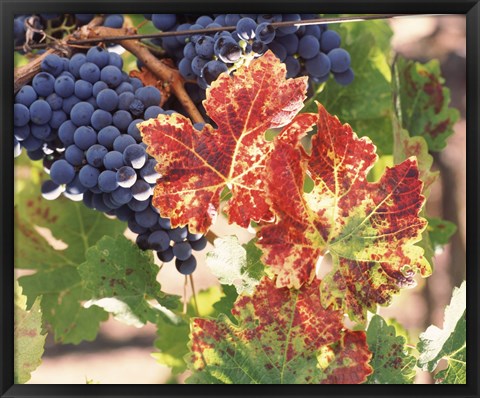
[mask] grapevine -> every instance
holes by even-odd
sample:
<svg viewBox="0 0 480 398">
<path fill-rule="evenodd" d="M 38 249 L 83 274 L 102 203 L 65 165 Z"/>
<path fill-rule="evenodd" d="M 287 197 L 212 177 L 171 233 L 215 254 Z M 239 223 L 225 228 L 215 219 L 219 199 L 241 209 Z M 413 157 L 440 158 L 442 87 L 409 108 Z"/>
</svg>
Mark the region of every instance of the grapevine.
<svg viewBox="0 0 480 398">
<path fill-rule="evenodd" d="M 432 169 L 432 152 L 443 150 L 459 113 L 449 106 L 449 95 L 435 62 L 423 65 L 402 59 L 391 59 L 387 45 L 359 65 L 359 40 L 374 41 L 375 34 L 357 24 L 317 23 L 318 14 L 148 14 L 141 16 L 78 14 L 17 15 L 14 21 L 16 51 L 27 59 L 16 71 L 12 132 L 16 162 L 31 169 L 33 185 L 18 184 L 15 214 L 19 248 L 15 267 L 33 271 L 19 277 L 15 288 L 16 330 L 20 344 L 15 361 L 29 364 L 14 374 L 18 383 L 27 382 L 40 363 L 47 333 L 60 345 L 96 340 L 102 323 L 110 317 L 137 328 L 151 323 L 158 329 L 154 357 L 187 383 L 364 384 L 414 383 L 415 367 L 434 373 L 436 383 L 465 383 L 465 282 L 454 291 L 443 329 L 432 326 L 420 335 L 415 350 L 395 322 L 378 313 L 433 273 L 436 249 L 446 244 L 456 228 L 449 221 L 430 218 L 425 205 L 439 174 Z M 157 275 L 166 268 L 175 270 L 184 283 L 177 295 L 164 292 Z M 219 219 L 254 234 L 244 245 L 236 236 L 217 236 L 213 231 Z M 196 291 L 193 278 L 207 266 L 220 285 Z M 368 92 L 367 73 L 376 74 L 380 94 L 372 93 L 369 101 L 360 100 L 359 92 Z M 38 228 L 51 230 L 51 236 L 67 246 L 56 250 Z M 367 25 L 387 33 L 386 22 L 374 21 Z M 436 372 L 440 359 L 447 359 L 447 367 Z M 32 322 L 30 337 L 22 325 Z M 391 71 L 384 68 L 392 60 Z"/>
</svg>

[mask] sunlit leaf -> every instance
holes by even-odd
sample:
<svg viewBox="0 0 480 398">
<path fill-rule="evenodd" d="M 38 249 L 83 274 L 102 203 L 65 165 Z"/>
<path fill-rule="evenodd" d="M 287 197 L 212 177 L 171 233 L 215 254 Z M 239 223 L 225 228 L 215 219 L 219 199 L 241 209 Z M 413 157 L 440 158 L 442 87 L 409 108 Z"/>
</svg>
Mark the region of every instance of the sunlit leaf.
<svg viewBox="0 0 480 398">
<path fill-rule="evenodd" d="M 318 132 L 312 139 L 312 153 L 308 156 L 296 142 L 300 132 L 308 128 L 308 123 L 303 123 L 312 115 L 302 114 L 291 124 L 296 128 L 286 128 L 276 140 L 276 146 L 267 163 L 267 188 L 279 221 L 274 225 L 260 227 L 258 244 L 264 253 L 263 262 L 272 268 L 277 275 L 277 286 L 299 287 L 314 278 L 317 266 L 328 253 L 333 258 L 333 270 L 326 275 L 321 286 L 324 307 L 332 304 L 337 308 L 344 308 L 353 319 L 364 321 L 368 310 L 375 312 L 377 304 L 386 305 L 401 288 L 415 285 L 414 276 L 418 270 L 424 278 L 431 273 L 430 265 L 423 255 L 423 249 L 416 246 L 426 225 L 426 220 L 418 216 L 424 201 L 416 159 L 410 158 L 398 165 L 387 169 L 379 182 L 371 183 L 366 180 L 367 173 L 376 161 L 375 147 L 367 137 L 358 138 L 349 125 L 343 125 L 320 105 L 315 121 Z M 314 183 L 313 191 L 306 193 L 302 192 L 306 172 Z"/>
<path fill-rule="evenodd" d="M 115 238 L 106 236 L 95 245 L 88 249 L 85 262 L 79 266 L 78 271 L 83 281 L 85 287 L 90 293 L 92 299 L 88 302 L 88 306 L 95 305 L 112 313 L 119 319 L 140 327 L 148 321 L 155 323 L 158 311 L 154 306 L 159 304 L 163 305 L 170 304 L 156 279 L 159 270 L 153 261 L 152 251 L 143 251 L 122 235 Z M 127 308 L 121 305 L 121 303 L 127 304 Z"/>
<path fill-rule="evenodd" d="M 381 316 L 374 315 L 370 321 L 367 331 L 367 341 L 369 348 L 373 355 L 370 364 L 374 370 L 373 374 L 369 376 L 367 384 L 412 384 L 416 374 L 415 369 L 416 358 L 409 353 L 405 345 L 406 341 L 404 337 L 397 335 L 396 331 L 394 326 L 389 326 Z"/>
<path fill-rule="evenodd" d="M 450 90 L 444 86 L 444 80 L 441 74 L 439 60 L 432 60 L 425 64 L 407 60 L 399 57 L 395 65 L 398 75 L 399 85 L 397 89 L 400 103 L 402 125 L 413 136 L 420 136 L 424 137 L 431 151 L 441 151 L 446 145 L 446 140 L 453 132 L 453 126 L 460 116 L 458 110 L 449 107 L 450 101 Z"/>
<path fill-rule="evenodd" d="M 82 303 L 92 297 L 85 288 L 76 268 L 85 260 L 85 251 L 104 236 L 120 234 L 125 230 L 125 224 L 116 220 L 108 220 L 102 213 L 86 208 L 83 203 L 73 202 L 62 197 L 52 202 L 44 200 L 38 193 L 33 193 L 27 188 L 19 196 L 15 222 L 16 231 L 15 262 L 16 267 L 37 270 L 34 274 L 20 277 L 19 282 L 28 298 L 28 307 L 32 306 L 36 297 L 42 295 L 41 307 L 44 321 L 50 328 L 56 342 L 77 344 L 84 340 L 92 340 L 96 337 L 100 323 L 108 318 L 108 314 L 98 307 L 84 308 Z M 45 228 L 51 233 L 51 238 L 39 233 L 38 227 Z M 51 243 L 57 240 L 63 249 L 57 251 Z"/>
<path fill-rule="evenodd" d="M 420 335 L 420 339 L 417 348 L 420 353 L 418 361 L 418 366 L 433 373 L 441 359 L 445 359 L 448 364 L 447 368 L 437 373 L 435 377 L 437 383 L 446 384 L 466 384 L 466 282 L 463 282 L 460 288 L 455 288 L 450 303 L 445 310 L 443 330 L 434 325 L 429 326 L 425 332 Z"/>
<path fill-rule="evenodd" d="M 15 283 L 14 318 L 14 383 L 23 384 L 30 380 L 31 374 L 41 363 L 41 359 L 44 351 L 44 347 L 46 336 L 42 331 L 42 313 L 40 305 L 41 298 L 36 298 L 31 308 L 27 311 L 26 303 L 27 301 L 18 283 Z"/>
<path fill-rule="evenodd" d="M 244 245 L 240 245 L 236 236 L 227 236 L 229 237 L 215 239 L 214 244 L 214 249 L 206 255 L 206 263 L 214 275 L 219 279 L 220 283 L 234 286 L 239 294 L 246 293 L 252 293 L 254 288 L 264 274 L 263 269 L 263 265 L 260 260 L 261 252 L 252 241 Z"/>
<path fill-rule="evenodd" d="M 207 91 L 207 98 L 204 102 L 205 109 L 218 128 L 206 124 L 202 131 L 196 130 L 189 119 L 179 114 L 162 115 L 138 125 L 144 141 L 148 146 L 147 151 L 158 160 L 157 170 L 162 176 L 155 188 L 153 202 L 163 216 L 170 218 L 173 226 L 188 224 L 191 231 L 205 233 L 216 217 L 219 208 L 221 191 L 227 186 L 231 189 L 232 198 L 227 202 L 226 212 L 230 221 L 247 228 L 251 220 L 271 220 L 272 216 L 269 205 L 266 201 L 264 185 L 265 160 L 274 143 L 265 141 L 264 135 L 267 129 L 286 125 L 302 107 L 306 89 L 306 78 L 286 79 L 286 67 L 269 51 L 246 66 L 239 68 L 233 76 L 222 74 Z"/>
<path fill-rule="evenodd" d="M 325 310 L 320 303 L 318 279 L 298 290 L 290 290 L 286 288 L 276 288 L 274 282 L 265 277 L 255 290 L 254 295 L 240 295 L 232 311 L 239 325 L 233 324 L 224 314 L 215 319 L 195 318 L 192 323 L 190 368 L 195 373 L 186 381 L 190 383 L 263 384 L 316 384 L 321 383 L 352 384 L 364 382 L 372 370 L 368 364 L 371 354 L 367 348 L 365 333 L 344 330 L 342 313 L 331 309 Z"/>
</svg>

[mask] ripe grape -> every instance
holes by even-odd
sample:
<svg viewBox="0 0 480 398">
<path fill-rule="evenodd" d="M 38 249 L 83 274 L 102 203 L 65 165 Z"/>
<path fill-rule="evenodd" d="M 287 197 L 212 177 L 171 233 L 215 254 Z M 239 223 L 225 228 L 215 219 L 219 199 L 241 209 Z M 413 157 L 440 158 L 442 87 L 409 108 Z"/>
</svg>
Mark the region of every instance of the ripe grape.
<svg viewBox="0 0 480 398">
<path fill-rule="evenodd" d="M 28 123 L 30 119 L 30 113 L 29 109 L 25 105 L 16 103 L 15 105 L 14 103 L 14 126 L 19 127 L 26 126 Z"/>
<path fill-rule="evenodd" d="M 54 85 L 54 89 L 56 94 L 63 98 L 66 98 L 70 96 L 74 93 L 75 89 L 75 83 L 73 79 L 68 76 L 59 76 L 55 81 Z"/>
<path fill-rule="evenodd" d="M 65 151 L 65 158 L 70 164 L 74 166 L 78 166 L 82 165 L 85 159 L 85 155 L 84 151 L 77 146 L 75 145 L 69 145 Z"/>
<path fill-rule="evenodd" d="M 193 273 L 195 271 L 197 263 L 195 258 L 194 256 L 190 256 L 187 260 L 183 261 L 176 259 L 175 262 L 176 269 L 182 274 L 185 275 L 189 275 Z"/>
<path fill-rule="evenodd" d="M 92 188 L 96 186 L 98 182 L 99 173 L 98 169 L 92 166 L 87 164 L 88 165 L 85 165 L 80 169 L 79 176 L 80 181 L 84 186 L 88 188 Z"/>
<path fill-rule="evenodd" d="M 79 102 L 73 106 L 70 113 L 70 117 L 73 123 L 78 126 L 88 126 L 90 123 L 91 117 L 95 109 L 90 103 L 86 102 Z"/>
<path fill-rule="evenodd" d="M 327 53 L 328 53 L 332 50 L 339 47 L 341 43 L 341 39 L 337 32 L 329 30 L 322 34 L 320 40 L 321 48 L 322 52 Z"/>
<path fill-rule="evenodd" d="M 56 183 L 51 180 L 47 180 L 42 183 L 41 191 L 42 193 L 42 197 L 48 200 L 54 200 L 58 198 L 61 194 L 63 192 L 63 188 L 60 185 Z"/>
<path fill-rule="evenodd" d="M 354 73 L 351 68 L 350 68 L 345 71 L 346 72 L 338 73 L 334 74 L 334 78 L 336 82 L 342 85 L 347 85 L 351 83 L 353 81 L 354 77 Z"/>
<path fill-rule="evenodd" d="M 116 178 L 116 172 L 115 172 L 111 170 L 104 170 L 99 174 L 98 181 L 98 186 L 103 192 L 108 193 L 114 191 L 119 185 Z"/>
<path fill-rule="evenodd" d="M 175 243 L 173 247 L 173 253 L 178 260 L 184 261 L 188 259 L 192 254 L 192 247 L 191 247 L 189 242 L 187 241 L 180 241 L 182 242 Z"/>
<path fill-rule="evenodd" d="M 350 65 L 351 59 L 349 53 L 345 50 L 341 48 L 337 48 L 332 50 L 327 54 L 330 60 L 331 65 L 331 69 L 333 73 L 341 73 L 346 72 Z"/>
<path fill-rule="evenodd" d="M 86 150 L 97 142 L 95 130 L 88 126 L 81 126 L 76 129 L 73 138 L 76 145 L 81 149 Z"/>
<path fill-rule="evenodd" d="M 110 87 L 112 88 L 116 88 L 122 81 L 122 75 L 120 69 L 113 65 L 106 65 L 101 71 L 100 79 L 104 82 Z"/>
<path fill-rule="evenodd" d="M 145 149 L 140 145 L 136 144 L 132 144 L 125 148 L 123 154 L 123 158 L 125 165 L 129 166 L 135 169 L 141 169 L 145 164 L 147 158 Z"/>
<path fill-rule="evenodd" d="M 29 85 L 25 85 L 27 86 L 22 87 L 15 97 L 15 103 L 21 104 L 27 107 L 29 107 L 34 101 L 38 99 L 38 96 L 35 89 L 31 86 Z"/>
<path fill-rule="evenodd" d="M 86 153 L 86 158 L 88 163 L 93 166 L 99 168 L 103 165 L 103 160 L 107 153 L 108 153 L 108 149 L 107 148 L 103 146 L 98 144 L 94 144 L 89 148 L 88 149 Z"/>
<path fill-rule="evenodd" d="M 74 179 L 75 175 L 75 170 L 72 165 L 65 160 L 61 159 L 54 162 L 51 167 L 50 173 L 51 180 L 60 185 L 70 183 Z"/>
<path fill-rule="evenodd" d="M 120 168 L 124 166 L 123 158 L 123 154 L 121 152 L 115 151 L 110 151 L 104 156 L 103 161 L 104 167 L 109 170 L 113 170 L 117 171 Z"/>
<path fill-rule="evenodd" d="M 52 111 L 49 104 L 44 100 L 39 99 L 33 102 L 30 106 L 29 110 L 32 123 L 39 125 L 43 125 L 49 122 L 52 115 Z"/>
<path fill-rule="evenodd" d="M 97 46 L 98 47 L 93 47 L 89 49 L 86 55 L 86 61 L 89 62 L 96 64 L 99 68 L 102 68 L 109 64 L 109 55 L 108 51 L 107 51 L 102 48 Z"/>
<path fill-rule="evenodd" d="M 122 166 L 117 170 L 116 175 L 116 180 L 119 186 L 126 188 L 129 188 L 133 186 L 137 180 L 137 175 L 134 169 L 128 166 Z M 123 154 L 122 157 L 123 159 Z"/>
<path fill-rule="evenodd" d="M 124 151 L 129 145 L 136 144 L 136 143 L 135 139 L 131 136 L 127 134 L 121 134 L 114 140 L 113 145 L 113 150 L 118 151 L 123 153 Z"/>
<path fill-rule="evenodd" d="M 91 62 L 86 62 L 80 66 L 79 71 L 79 75 L 82 79 L 87 81 L 93 84 L 99 80 L 100 78 L 100 71 L 99 67 L 95 64 Z"/>
</svg>

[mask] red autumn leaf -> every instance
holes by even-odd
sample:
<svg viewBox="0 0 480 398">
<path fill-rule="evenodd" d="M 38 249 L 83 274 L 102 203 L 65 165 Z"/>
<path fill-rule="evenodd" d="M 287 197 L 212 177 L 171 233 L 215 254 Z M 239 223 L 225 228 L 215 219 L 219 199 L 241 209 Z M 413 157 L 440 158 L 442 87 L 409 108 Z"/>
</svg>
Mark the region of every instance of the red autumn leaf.
<svg viewBox="0 0 480 398">
<path fill-rule="evenodd" d="M 223 73 L 208 90 L 204 106 L 208 114 L 217 125 L 217 129 L 207 124 L 202 131 L 196 130 L 189 119 L 178 114 L 158 116 L 139 125 L 144 141 L 148 146 L 147 150 L 158 162 L 157 171 L 163 175 L 155 187 L 153 203 L 160 211 L 163 217 L 170 217 L 173 227 L 188 224 L 191 231 L 205 233 L 213 222 L 220 204 L 220 194 L 227 185 L 231 190 L 232 196 L 225 210 L 231 221 L 247 228 L 250 221 L 271 220 L 273 216 L 265 194 L 265 160 L 274 143 L 265 141 L 264 134 L 267 129 L 285 125 L 290 122 L 303 105 L 307 82 L 306 78 L 286 79 L 286 67 L 269 51 L 263 56 L 251 62 L 249 66 L 239 68 L 233 77 Z"/>
<path fill-rule="evenodd" d="M 306 284 L 299 290 L 275 287 L 275 282 L 265 277 L 256 288 L 253 296 L 241 295 L 235 303 L 232 312 L 237 321 L 236 326 L 223 313 L 217 320 L 200 318 L 194 319 L 192 327 L 190 368 L 196 372 L 187 382 L 192 383 L 231 383 L 316 384 L 323 383 L 350 384 L 363 383 L 372 371 L 369 362 L 371 355 L 367 345 L 365 332 L 344 330 L 342 312 L 330 309 L 324 309 L 320 303 L 319 290 L 320 281 L 316 279 L 310 284 Z"/>
<path fill-rule="evenodd" d="M 366 310 L 374 311 L 377 304 L 387 304 L 400 288 L 413 285 L 415 272 L 419 271 L 423 277 L 430 275 L 430 267 L 423 255 L 423 249 L 413 245 L 421 239 L 421 232 L 426 228 L 426 220 L 418 216 L 424 201 L 416 160 L 411 158 L 388 170 L 378 182 L 369 183 L 365 177 L 377 159 L 375 147 L 368 138 L 358 138 L 349 125 L 343 125 L 320 105 L 315 121 L 318 133 L 312 138 L 312 153 L 308 156 L 286 128 L 280 135 L 267 163 L 267 186 L 273 209 L 279 218 L 276 224 L 262 227 L 259 231 L 259 245 L 264 253 L 263 261 L 272 268 L 277 275 L 277 286 L 300 287 L 314 278 L 317 264 L 328 252 L 332 257 L 334 269 L 325 276 L 321 287 L 323 304 L 345 309 L 353 319 L 365 320 Z M 303 189 L 306 172 L 313 181 L 314 189 L 306 194 Z M 305 115 L 299 115 L 299 125 L 304 121 L 303 129 L 310 129 L 309 120 Z M 300 134 L 294 131 L 294 138 Z"/>
</svg>

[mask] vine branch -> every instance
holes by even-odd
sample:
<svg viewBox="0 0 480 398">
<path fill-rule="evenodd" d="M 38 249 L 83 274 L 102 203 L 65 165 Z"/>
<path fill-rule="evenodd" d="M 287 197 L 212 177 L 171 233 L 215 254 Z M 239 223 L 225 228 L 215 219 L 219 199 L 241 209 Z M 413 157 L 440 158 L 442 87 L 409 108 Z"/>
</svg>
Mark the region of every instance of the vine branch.
<svg viewBox="0 0 480 398">
<path fill-rule="evenodd" d="M 155 57 L 148 48 L 143 45 L 140 41 L 136 40 L 119 40 L 118 44 L 134 55 L 158 78 L 163 82 L 171 86 L 172 91 L 194 122 L 206 123 L 186 91 L 184 85 L 184 80 L 178 70 L 168 66 Z M 121 34 L 128 37 L 133 32 L 127 28 L 122 28 L 118 29 L 101 26 L 85 28 L 80 30 L 73 35 L 75 36 L 86 37 L 93 37 L 105 40 L 105 37 Z"/>
<path fill-rule="evenodd" d="M 35 75 L 41 70 L 41 63 L 45 57 L 51 54 L 56 54 L 61 56 L 65 55 L 70 57 L 72 53 L 72 46 L 66 43 L 72 36 L 71 34 L 64 39 L 49 43 L 49 48 L 46 52 L 35 58 L 27 64 L 14 70 L 14 95 L 25 85 L 32 80 Z M 92 28 L 101 25 L 104 19 L 103 17 L 95 17 L 86 27 Z M 30 45 L 31 48 L 39 48 L 38 45 Z"/>
<path fill-rule="evenodd" d="M 271 23 L 272 27 L 277 28 L 294 26 L 297 27 L 303 26 L 329 24 L 343 22 L 356 22 L 370 20 L 387 19 L 404 16 L 411 16 L 408 14 L 374 14 L 376 15 L 337 17 L 326 17 L 296 21 L 289 21 L 275 22 Z M 214 33 L 224 31 L 232 31 L 236 30 L 236 26 L 223 26 L 221 27 L 215 27 L 199 29 L 194 29 L 186 31 L 170 31 L 147 34 L 125 35 L 114 35 L 105 37 L 102 39 L 116 42 L 122 40 L 135 40 L 147 38 L 157 38 L 198 34 L 203 34 Z M 100 38 L 88 38 L 87 39 L 75 40 L 70 40 L 68 44 L 90 44 L 102 41 Z"/>
</svg>

